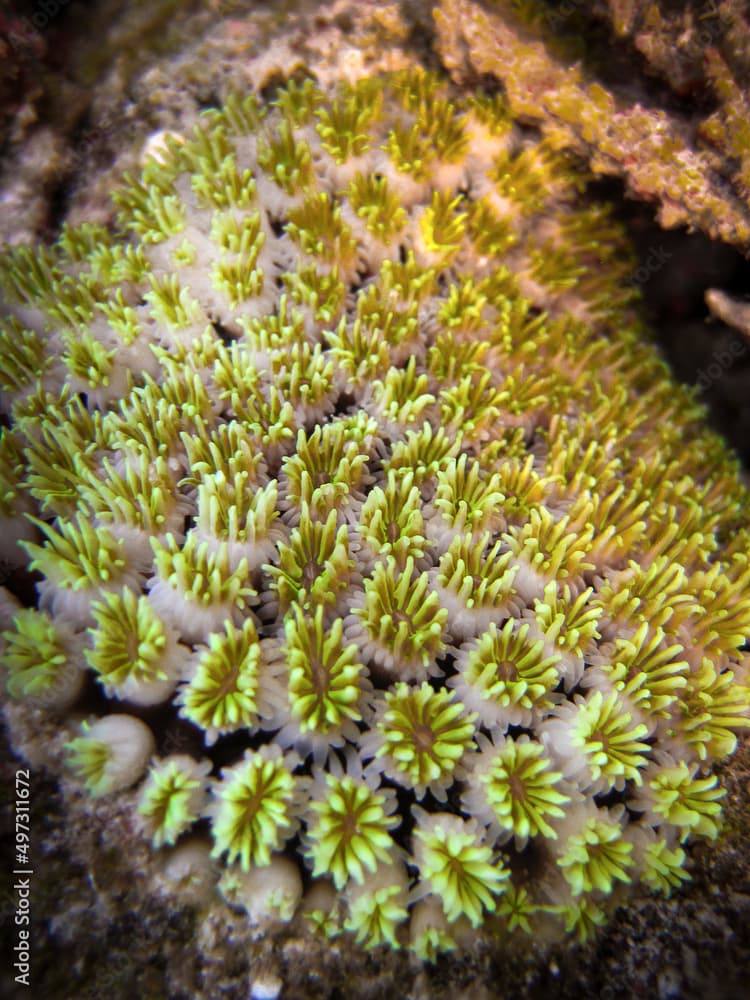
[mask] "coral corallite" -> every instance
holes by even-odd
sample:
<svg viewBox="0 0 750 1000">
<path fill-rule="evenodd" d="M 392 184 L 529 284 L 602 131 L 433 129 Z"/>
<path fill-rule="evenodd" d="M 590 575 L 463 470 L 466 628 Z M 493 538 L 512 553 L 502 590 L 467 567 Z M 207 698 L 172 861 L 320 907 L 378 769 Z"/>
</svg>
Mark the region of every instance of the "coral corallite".
<svg viewBox="0 0 750 1000">
<path fill-rule="evenodd" d="M 263 927 L 297 918 L 330 935 L 348 933 L 365 946 L 409 947 L 426 960 L 475 934 L 494 937 L 552 926 L 584 938 L 632 883 L 668 893 L 687 879 L 686 845 L 720 831 L 722 794 L 712 765 L 732 752 L 750 713 L 746 643 L 750 630 L 748 500 L 736 466 L 687 390 L 674 383 L 639 322 L 627 243 L 605 205 L 581 196 L 589 177 L 578 163 L 513 127 L 498 97 L 455 100 L 437 76 L 413 71 L 320 89 L 309 80 L 290 83 L 265 105 L 251 95 L 207 113 L 191 138 L 174 139 L 116 192 L 117 226 L 65 228 L 54 246 L 6 248 L 0 262 L 1 546 L 8 572 L 3 658 L 11 698 L 59 720 L 68 744 L 67 770 L 96 797 L 132 794 L 138 824 L 157 852 L 204 851 L 217 893 Z M 13 596 L 33 570 L 39 600 L 26 608 Z M 164 730 L 190 736 L 171 750 Z"/>
</svg>

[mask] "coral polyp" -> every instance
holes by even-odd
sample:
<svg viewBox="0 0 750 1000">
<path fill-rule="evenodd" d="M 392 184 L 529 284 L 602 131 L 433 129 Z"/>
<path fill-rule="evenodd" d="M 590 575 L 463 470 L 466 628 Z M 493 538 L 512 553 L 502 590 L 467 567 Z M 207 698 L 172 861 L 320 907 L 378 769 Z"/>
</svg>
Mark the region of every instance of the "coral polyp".
<svg viewBox="0 0 750 1000">
<path fill-rule="evenodd" d="M 0 259 L 0 520 L 0 555 L 10 570 L 2 602 L 4 671 L 15 714 L 46 712 L 68 742 L 68 776 L 104 803 L 128 792 L 146 851 L 176 850 L 168 870 L 200 868 L 201 903 L 232 907 L 264 930 L 298 918 L 319 935 L 348 935 L 363 947 L 408 947 L 426 961 L 464 945 L 468 936 L 533 935 L 542 924 L 583 939 L 601 925 L 628 883 L 668 894 L 685 882 L 690 843 L 720 833 L 723 790 L 713 769 L 750 724 L 748 500 L 735 459 L 706 427 L 691 393 L 673 381 L 639 318 L 628 243 L 607 206 L 579 198 L 589 179 L 582 165 L 513 126 L 499 96 L 462 100 L 435 74 L 411 71 L 323 88 L 308 79 L 280 87 L 268 102 L 247 94 L 206 113 L 192 135 L 173 138 L 116 192 L 117 227 L 66 227 L 52 247 L 5 249 Z"/>
</svg>

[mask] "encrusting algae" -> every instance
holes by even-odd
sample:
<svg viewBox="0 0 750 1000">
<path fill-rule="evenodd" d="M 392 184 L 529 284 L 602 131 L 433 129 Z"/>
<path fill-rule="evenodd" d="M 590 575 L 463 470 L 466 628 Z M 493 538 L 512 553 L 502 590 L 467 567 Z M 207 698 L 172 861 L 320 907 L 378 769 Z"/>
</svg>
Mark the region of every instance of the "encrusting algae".
<svg viewBox="0 0 750 1000">
<path fill-rule="evenodd" d="M 186 864 L 261 927 L 301 917 L 319 934 L 351 933 L 363 946 L 405 946 L 429 960 L 473 934 L 530 933 L 543 924 L 584 939 L 631 884 L 668 894 L 686 879 L 686 843 L 720 832 L 722 790 L 711 767 L 732 752 L 750 714 L 746 644 L 750 623 L 747 497 L 734 460 L 648 341 L 639 321 L 627 241 L 606 205 L 581 197 L 589 178 L 576 162 L 518 132 L 497 96 L 456 100 L 438 76 L 412 71 L 320 89 L 309 79 L 287 84 L 265 105 L 251 95 L 208 113 L 190 139 L 173 138 L 115 193 L 119 228 L 67 227 L 52 247 L 6 249 L 1 261 L 2 557 L 10 569 L 3 657 L 10 696 L 53 714 L 69 736 L 67 764 L 94 797 L 139 785 L 139 824 L 155 850 L 184 850 Z M 161 737 L 142 717 L 152 705 L 201 734 L 203 755 L 155 753 Z M 27 569 L 37 573 L 38 607 L 22 608 L 11 591 Z M 93 676 L 101 690 L 94 715 L 82 706 Z"/>
</svg>

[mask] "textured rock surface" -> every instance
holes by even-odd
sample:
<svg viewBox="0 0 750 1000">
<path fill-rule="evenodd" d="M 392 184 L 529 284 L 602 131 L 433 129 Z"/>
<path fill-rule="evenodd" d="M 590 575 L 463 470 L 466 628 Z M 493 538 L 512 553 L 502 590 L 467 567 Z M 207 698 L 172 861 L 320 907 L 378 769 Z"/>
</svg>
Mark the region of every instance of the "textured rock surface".
<svg viewBox="0 0 750 1000">
<path fill-rule="evenodd" d="M 502 83 L 514 113 L 560 143 L 580 151 L 598 172 L 623 178 L 634 197 L 657 203 L 662 226 L 688 225 L 746 250 L 750 244 L 748 198 L 750 175 L 750 137 L 747 133 L 747 57 L 750 32 L 743 3 L 735 2 L 677 5 L 657 2 L 611 2 L 605 15 L 602 4 L 523 2 L 443 0 L 436 9 L 437 51 L 454 77 L 465 82 L 474 74 L 493 76 Z"/>
</svg>

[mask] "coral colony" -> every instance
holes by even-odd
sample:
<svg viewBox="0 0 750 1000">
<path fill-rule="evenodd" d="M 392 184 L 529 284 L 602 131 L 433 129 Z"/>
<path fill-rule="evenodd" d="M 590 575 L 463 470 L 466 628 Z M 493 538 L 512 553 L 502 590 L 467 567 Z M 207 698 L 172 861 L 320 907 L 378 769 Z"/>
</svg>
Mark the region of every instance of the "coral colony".
<svg viewBox="0 0 750 1000">
<path fill-rule="evenodd" d="M 627 242 L 606 206 L 582 195 L 588 178 L 578 163 L 515 129 L 498 97 L 453 101 L 437 76 L 412 71 L 321 90 L 308 79 L 290 83 L 265 105 L 251 95 L 206 114 L 191 139 L 174 138 L 116 193 L 118 232 L 91 225 L 65 228 L 53 247 L 7 249 L 2 260 L 2 556 L 37 573 L 38 607 L 16 607 L 3 650 L 10 696 L 57 715 L 67 734 L 68 769 L 95 798 L 136 787 L 139 827 L 174 870 L 203 881 L 261 928 L 297 917 L 325 935 L 348 933 L 365 946 L 408 947 L 426 960 L 474 936 L 529 932 L 546 925 L 585 939 L 633 884 L 668 894 L 686 879 L 686 843 L 720 832 L 722 790 L 711 767 L 732 752 L 750 713 L 746 641 L 750 628 L 748 500 L 733 457 L 703 425 L 701 408 L 674 382 L 638 323 Z M 202 752 L 163 754 L 151 707 L 195 730 Z M 80 693 L 94 677 L 101 692 L 94 712 Z"/>
</svg>

